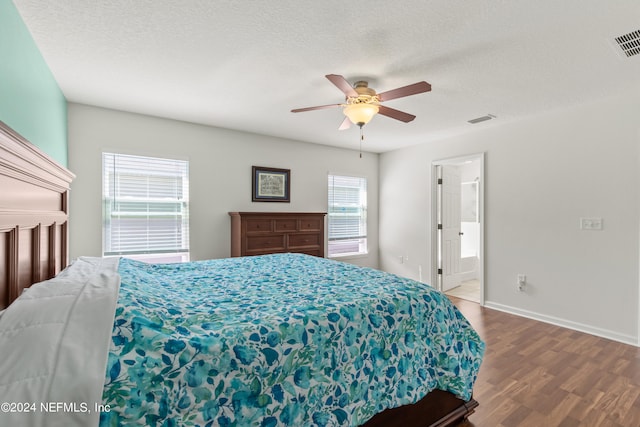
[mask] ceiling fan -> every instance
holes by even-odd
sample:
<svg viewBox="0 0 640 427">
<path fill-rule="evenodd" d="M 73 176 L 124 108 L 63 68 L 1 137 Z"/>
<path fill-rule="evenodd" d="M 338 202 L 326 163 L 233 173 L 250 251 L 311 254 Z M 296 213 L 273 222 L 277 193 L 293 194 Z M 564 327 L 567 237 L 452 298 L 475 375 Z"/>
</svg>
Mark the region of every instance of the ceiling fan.
<svg viewBox="0 0 640 427">
<path fill-rule="evenodd" d="M 325 76 L 330 81 L 344 93 L 346 98 L 344 103 L 302 108 L 290 110 L 295 113 L 337 107 L 344 107 L 343 112 L 346 116 L 339 128 L 341 130 L 349 128 L 352 122 L 361 128 L 373 118 L 377 113 L 407 123 L 413 120 L 416 116 L 379 104 L 386 101 L 430 91 L 432 86 L 424 81 L 380 93 L 368 87 L 368 81 L 358 81 L 352 86 L 342 75 L 330 74 Z"/>
</svg>

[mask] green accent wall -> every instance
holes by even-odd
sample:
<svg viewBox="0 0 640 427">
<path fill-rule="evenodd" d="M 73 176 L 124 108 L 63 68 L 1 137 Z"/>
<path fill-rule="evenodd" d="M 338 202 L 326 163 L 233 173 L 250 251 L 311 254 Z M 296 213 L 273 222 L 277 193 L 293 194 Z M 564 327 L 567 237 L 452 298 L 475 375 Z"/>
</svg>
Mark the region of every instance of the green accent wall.
<svg viewBox="0 0 640 427">
<path fill-rule="evenodd" d="M 67 167 L 67 105 L 66 100 L 26 26 L 11 0 L 0 0 L 0 119 L 61 164 Z"/>
</svg>

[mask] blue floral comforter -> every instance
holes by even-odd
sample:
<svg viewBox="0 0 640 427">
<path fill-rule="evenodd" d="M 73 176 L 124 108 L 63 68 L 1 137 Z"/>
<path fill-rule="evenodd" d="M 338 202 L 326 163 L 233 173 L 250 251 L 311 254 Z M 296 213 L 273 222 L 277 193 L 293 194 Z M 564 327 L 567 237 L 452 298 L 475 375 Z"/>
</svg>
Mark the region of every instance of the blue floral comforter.
<svg viewBox="0 0 640 427">
<path fill-rule="evenodd" d="M 379 271 L 325 259 L 296 254 L 277 254 L 256 257 L 234 258 L 178 264 L 150 265 L 122 258 L 118 269 L 122 279 L 106 373 L 103 402 L 110 410 L 101 414 L 101 426 L 132 425 L 165 426 L 358 426 L 383 409 L 416 402 L 434 388 L 450 391 L 469 400 L 485 346 L 471 326 L 447 298 L 427 285 Z"/>
</svg>

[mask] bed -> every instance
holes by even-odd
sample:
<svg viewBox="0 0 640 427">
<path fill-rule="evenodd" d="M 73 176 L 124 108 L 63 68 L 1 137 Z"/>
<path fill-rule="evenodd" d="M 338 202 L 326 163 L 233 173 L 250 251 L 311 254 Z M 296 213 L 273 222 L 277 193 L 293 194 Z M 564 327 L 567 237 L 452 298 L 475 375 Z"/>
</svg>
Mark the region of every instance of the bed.
<svg viewBox="0 0 640 427">
<path fill-rule="evenodd" d="M 118 258 L 80 258 L 66 268 L 67 197 L 72 175 L 5 126 L 0 126 L 0 147 L 10 146 L 1 153 L 0 174 L 5 180 L 45 189 L 45 209 L 24 202 L 19 213 L 4 192 L 0 204 L 2 263 L 0 270 L 1 309 L 9 306 L 0 319 L 0 401 L 13 405 L 0 413 L 0 425 L 10 421 L 22 425 L 136 425 L 273 426 L 281 425 L 354 426 L 407 426 L 454 425 L 472 413 L 477 404 L 471 393 L 485 347 L 471 326 L 445 296 L 426 285 L 371 269 L 299 254 L 280 254 L 155 266 Z M 38 166 L 53 168 L 56 179 L 34 179 L 20 173 L 25 163 L 16 159 L 17 147 L 29 147 L 21 155 L 39 158 Z M 24 199 L 25 191 L 10 194 Z"/>
</svg>

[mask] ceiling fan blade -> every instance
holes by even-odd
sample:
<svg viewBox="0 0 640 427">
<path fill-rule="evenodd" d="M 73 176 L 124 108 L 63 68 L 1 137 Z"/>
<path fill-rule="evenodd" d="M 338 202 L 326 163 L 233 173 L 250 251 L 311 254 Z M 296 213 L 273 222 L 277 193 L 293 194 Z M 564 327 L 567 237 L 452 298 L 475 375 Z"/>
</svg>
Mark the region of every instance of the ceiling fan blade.
<svg viewBox="0 0 640 427">
<path fill-rule="evenodd" d="M 351 122 L 348 117 L 345 117 L 345 118 L 341 124 L 339 128 L 339 130 L 345 130 L 351 127 Z"/>
<path fill-rule="evenodd" d="M 406 123 L 410 122 L 416 118 L 416 116 L 394 109 L 381 105 L 380 104 L 378 113 L 386 116 Z"/>
<path fill-rule="evenodd" d="M 297 113 L 298 112 L 302 112 L 316 110 L 330 108 L 339 107 L 343 105 L 341 104 L 331 104 L 327 105 L 317 106 L 312 107 L 300 108 L 291 110 L 291 112 Z"/>
<path fill-rule="evenodd" d="M 378 98 L 382 101 L 387 101 L 393 99 L 404 97 L 426 92 L 431 91 L 431 85 L 424 81 L 416 83 L 395 89 L 378 94 Z"/>
<path fill-rule="evenodd" d="M 329 80 L 337 87 L 348 97 L 357 97 L 358 94 L 352 86 L 343 76 L 334 74 L 330 74 L 325 76 Z"/>
</svg>

